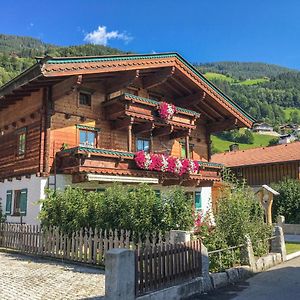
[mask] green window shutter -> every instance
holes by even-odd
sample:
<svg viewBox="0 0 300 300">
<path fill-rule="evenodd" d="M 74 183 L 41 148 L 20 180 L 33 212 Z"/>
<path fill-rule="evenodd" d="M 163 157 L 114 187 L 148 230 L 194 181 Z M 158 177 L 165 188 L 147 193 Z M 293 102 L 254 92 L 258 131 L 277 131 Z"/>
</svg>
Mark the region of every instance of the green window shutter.
<svg viewBox="0 0 300 300">
<path fill-rule="evenodd" d="M 21 190 L 20 199 L 20 214 L 23 216 L 25 216 L 27 212 L 27 189 L 23 189 Z"/>
<path fill-rule="evenodd" d="M 160 190 L 155 190 L 155 194 L 157 198 L 158 196 L 158 199 L 161 195 L 161 194 Z"/>
<path fill-rule="evenodd" d="M 202 208 L 202 205 L 201 192 L 197 191 L 195 193 L 195 209 L 198 210 Z"/>
<path fill-rule="evenodd" d="M 12 201 L 12 195 L 13 191 L 12 190 L 8 190 L 6 194 L 6 209 L 5 211 L 6 215 L 11 215 Z"/>
</svg>

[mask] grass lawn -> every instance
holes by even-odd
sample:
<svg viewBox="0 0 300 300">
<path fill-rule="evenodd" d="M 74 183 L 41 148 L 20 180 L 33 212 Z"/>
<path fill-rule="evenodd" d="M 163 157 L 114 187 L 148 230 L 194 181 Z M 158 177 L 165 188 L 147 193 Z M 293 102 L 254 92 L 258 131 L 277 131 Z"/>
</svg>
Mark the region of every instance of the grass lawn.
<svg viewBox="0 0 300 300">
<path fill-rule="evenodd" d="M 240 84 L 245 85 L 255 85 L 260 84 L 262 83 L 267 82 L 270 80 L 266 78 L 258 78 L 256 79 L 251 79 L 240 82 Z"/>
<path fill-rule="evenodd" d="M 295 252 L 300 251 L 300 243 L 290 242 L 286 242 L 285 244 L 286 246 L 287 254 L 290 254 Z"/>
<path fill-rule="evenodd" d="M 268 145 L 270 140 L 274 138 L 274 136 L 266 135 L 262 135 L 254 133 L 253 132 L 254 138 L 254 143 L 252 144 L 245 144 L 239 143 L 239 149 L 242 150 L 253 148 L 261 147 L 266 146 Z M 229 145 L 233 144 L 234 142 L 224 140 L 219 138 L 215 136 L 212 136 L 212 141 L 214 148 L 220 151 L 220 152 L 224 152 L 227 150 L 229 150 Z"/>
<path fill-rule="evenodd" d="M 222 74 L 210 72 L 208 72 L 203 75 L 209 80 L 217 79 L 218 80 L 225 81 L 231 83 L 233 83 L 239 81 L 233 78 Z"/>
</svg>

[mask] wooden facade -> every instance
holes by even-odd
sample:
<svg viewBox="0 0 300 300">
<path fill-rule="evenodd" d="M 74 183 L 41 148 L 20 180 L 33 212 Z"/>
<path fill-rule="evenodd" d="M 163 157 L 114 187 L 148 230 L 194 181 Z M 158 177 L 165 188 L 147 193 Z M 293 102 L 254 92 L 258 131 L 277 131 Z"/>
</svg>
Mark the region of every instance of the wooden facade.
<svg viewBox="0 0 300 300">
<path fill-rule="evenodd" d="M 0 89 L 0 180 L 36 175 L 45 176 L 52 174 L 71 174 L 74 182 L 86 181 L 86 174 L 106 174 L 110 175 L 156 177 L 163 184 L 179 184 L 191 186 L 209 186 L 219 179 L 220 164 L 211 163 L 210 138 L 211 133 L 222 130 L 253 125 L 253 119 L 207 80 L 182 58 L 177 54 L 160 54 L 144 56 L 138 55 L 129 56 L 62 58 L 45 58 Z M 169 174 L 161 174 L 138 169 L 133 158 L 136 151 L 138 139 L 149 140 L 151 152 L 179 157 L 183 155 L 200 162 L 199 173 L 181 177 Z M 172 119 L 167 121 L 162 120 L 156 112 L 161 101 L 172 103 L 177 107 L 176 112 Z M 87 147 L 79 144 L 85 131 L 95 133 L 95 140 Z M 20 137 L 22 130 L 26 134 Z M 87 132 L 87 139 L 91 138 Z"/>
<path fill-rule="evenodd" d="M 215 162 L 221 163 L 233 170 L 236 175 L 239 179 L 245 179 L 250 186 L 259 186 L 266 184 L 276 183 L 281 181 L 285 178 L 288 178 L 300 180 L 300 142 L 295 142 L 295 143 L 258 148 L 246 150 L 227 152 L 228 153 L 215 154 L 212 159 Z"/>
</svg>

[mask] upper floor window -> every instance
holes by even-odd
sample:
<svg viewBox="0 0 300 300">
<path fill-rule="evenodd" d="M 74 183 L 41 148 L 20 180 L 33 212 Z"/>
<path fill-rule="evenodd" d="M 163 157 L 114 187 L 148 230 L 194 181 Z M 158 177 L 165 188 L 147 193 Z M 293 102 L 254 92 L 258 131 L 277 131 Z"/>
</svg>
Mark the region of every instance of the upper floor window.
<svg viewBox="0 0 300 300">
<path fill-rule="evenodd" d="M 185 143 L 181 143 L 181 157 L 184 158 L 186 157 L 186 147 Z M 193 159 L 191 158 L 193 158 L 194 144 L 189 144 L 189 158 Z"/>
<path fill-rule="evenodd" d="M 91 104 L 92 94 L 88 92 L 84 91 L 80 91 L 79 96 L 79 103 L 80 105 L 91 106 Z"/>
<path fill-rule="evenodd" d="M 79 142 L 80 146 L 95 147 L 96 147 L 96 131 L 80 129 L 79 132 L 80 141 Z"/>
<path fill-rule="evenodd" d="M 25 155 L 26 149 L 26 134 L 27 136 L 26 128 L 23 128 L 17 131 L 17 154 L 18 156 L 22 156 Z"/>
<path fill-rule="evenodd" d="M 136 144 L 136 150 L 138 151 L 142 151 L 149 152 L 150 150 L 150 140 L 148 139 L 144 139 L 138 138 Z"/>
</svg>

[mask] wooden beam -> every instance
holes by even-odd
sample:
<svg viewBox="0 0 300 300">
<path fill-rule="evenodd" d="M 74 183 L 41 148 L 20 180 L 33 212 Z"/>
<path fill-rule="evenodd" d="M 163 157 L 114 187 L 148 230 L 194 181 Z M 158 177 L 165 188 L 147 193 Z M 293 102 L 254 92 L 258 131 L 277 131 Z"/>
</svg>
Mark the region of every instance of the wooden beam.
<svg viewBox="0 0 300 300">
<path fill-rule="evenodd" d="M 181 130 L 173 132 L 170 134 L 170 138 L 171 140 L 173 139 L 182 138 L 188 136 L 192 135 L 191 134 L 191 130 L 189 129 L 187 130 Z"/>
<path fill-rule="evenodd" d="M 189 140 L 189 135 L 186 135 L 185 138 L 185 143 L 186 157 L 188 159 L 190 158 L 190 154 L 189 151 L 190 153 Z"/>
<path fill-rule="evenodd" d="M 207 123 L 206 126 L 207 130 L 209 133 L 213 133 L 222 131 L 232 129 L 238 126 L 238 122 L 237 118 L 233 118 L 235 119 L 229 119 L 216 122 L 212 123 L 212 122 Z"/>
<path fill-rule="evenodd" d="M 72 76 L 54 85 L 53 88 L 52 97 L 53 101 L 55 101 L 64 96 L 69 94 L 74 91 L 75 91 L 78 86 L 81 85 L 82 79 L 82 75 L 77 75 L 79 76 Z"/>
<path fill-rule="evenodd" d="M 154 129 L 152 133 L 153 137 L 165 136 L 170 135 L 173 131 L 174 129 L 172 125 L 167 125 L 167 126 L 156 128 Z"/>
<path fill-rule="evenodd" d="M 193 94 L 188 94 L 190 95 L 179 98 L 175 99 L 177 105 L 178 103 L 179 107 L 181 105 L 186 105 L 184 106 L 191 105 L 192 105 L 204 100 L 206 96 L 206 93 L 201 91 Z"/>
<path fill-rule="evenodd" d="M 116 130 L 120 130 L 125 128 L 129 128 L 127 127 L 134 122 L 134 118 L 127 118 L 120 120 L 116 120 L 112 122 L 113 126 L 112 124 L 112 129 Z"/>
<path fill-rule="evenodd" d="M 153 130 L 154 128 L 154 124 L 151 122 L 145 122 L 147 123 L 138 124 L 133 127 L 133 133 L 136 134 L 140 134 L 145 132 L 149 132 Z"/>
<path fill-rule="evenodd" d="M 204 101 L 202 101 L 202 102 L 198 104 L 198 107 L 204 106 L 205 108 L 215 114 L 216 114 L 216 116 L 222 119 L 224 119 L 224 116 L 214 108 L 210 105 L 208 104 Z"/>
<path fill-rule="evenodd" d="M 120 76 L 114 79 L 109 79 L 109 80 L 106 85 L 106 93 L 109 94 L 116 92 L 124 88 L 126 88 L 131 84 L 132 84 L 138 79 L 140 75 L 139 70 L 132 70 L 134 71 L 129 71 L 124 74 L 124 73 Z"/>
<path fill-rule="evenodd" d="M 133 119 L 128 126 L 128 136 L 127 140 L 128 144 L 127 147 L 128 145 L 127 149 L 128 147 L 128 152 L 132 152 L 132 129 Z"/>
<path fill-rule="evenodd" d="M 143 88 L 145 89 L 149 89 L 157 86 L 167 81 L 168 79 L 169 78 L 173 76 L 175 72 L 175 68 L 174 66 L 172 67 L 165 68 L 161 71 L 158 71 L 155 75 L 151 75 L 143 79 Z"/>
<path fill-rule="evenodd" d="M 203 107 L 200 107 L 196 104 L 195 104 L 191 106 L 195 107 L 195 110 L 200 110 L 201 112 L 201 117 L 205 116 L 206 117 L 214 122 L 214 121 L 218 121 L 217 120 L 211 113 L 207 111 L 207 109 L 202 106 Z"/>
<path fill-rule="evenodd" d="M 181 91 L 171 83 L 170 84 L 167 80 L 166 82 L 163 83 L 168 86 L 170 90 L 174 91 L 175 93 L 180 95 L 181 96 L 185 94 Z"/>
<path fill-rule="evenodd" d="M 181 79 L 177 79 L 174 75 L 172 78 L 173 81 L 183 89 L 189 94 L 193 93 L 192 92 L 192 90 L 186 86 L 186 85 L 182 83 L 183 82 L 179 80 Z"/>
</svg>

